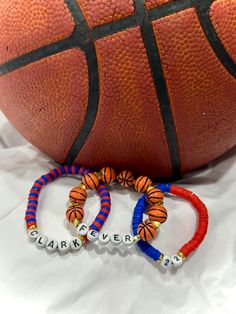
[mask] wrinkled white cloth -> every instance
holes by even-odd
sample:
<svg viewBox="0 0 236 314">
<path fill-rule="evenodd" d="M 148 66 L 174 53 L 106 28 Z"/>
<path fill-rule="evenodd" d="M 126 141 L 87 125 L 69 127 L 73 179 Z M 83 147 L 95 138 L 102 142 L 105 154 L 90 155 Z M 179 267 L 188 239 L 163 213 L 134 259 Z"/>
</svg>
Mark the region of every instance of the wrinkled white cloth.
<svg viewBox="0 0 236 314">
<path fill-rule="evenodd" d="M 128 252 L 101 250 L 92 245 L 75 254 L 70 253 L 64 256 L 56 254 L 50 255 L 43 249 L 37 249 L 34 243 L 29 242 L 25 229 L 24 220 L 28 191 L 35 180 L 55 165 L 51 160 L 29 144 L 12 127 L 0 113 L 0 286 L 0 303 L 2 313 L 67 313 L 92 314 L 153 313 L 176 314 L 235 313 L 236 303 L 236 210 L 235 206 L 236 190 L 236 170 L 235 149 L 203 169 L 186 176 L 178 184 L 191 190 L 201 198 L 209 209 L 209 231 L 204 242 L 194 255 L 187 260 L 182 268 L 175 273 L 161 272 L 157 266 L 135 249 Z M 65 216 L 65 212 L 69 189 L 78 184 L 78 179 L 68 177 L 59 179 L 45 188 L 41 194 L 38 212 L 38 220 L 41 230 L 50 237 L 58 239 L 69 239 L 71 235 Z M 153 244 L 168 254 L 173 254 L 192 236 L 196 223 L 196 214 L 189 204 L 174 197 L 168 197 L 165 202 L 169 215 L 168 221 L 161 226 L 161 232 Z M 107 232 L 130 233 L 131 221 L 134 206 L 140 195 L 133 192 L 112 188 L 111 192 L 113 207 L 109 218 L 103 230 Z M 93 194 L 86 203 L 86 222 L 91 222 L 99 208 L 99 198 Z"/>
</svg>

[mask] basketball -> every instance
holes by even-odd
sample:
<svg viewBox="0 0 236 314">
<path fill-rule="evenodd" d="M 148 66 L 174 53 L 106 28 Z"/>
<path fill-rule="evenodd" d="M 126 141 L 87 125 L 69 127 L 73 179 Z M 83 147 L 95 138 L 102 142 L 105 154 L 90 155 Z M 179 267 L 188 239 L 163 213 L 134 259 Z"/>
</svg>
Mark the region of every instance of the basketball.
<svg viewBox="0 0 236 314">
<path fill-rule="evenodd" d="M 76 0 L 0 0 L 0 109 L 19 132 L 36 147 L 60 164 L 81 164 L 87 167 L 99 169 L 107 165 L 119 170 L 128 169 L 139 175 L 145 174 L 152 178 L 173 178 L 202 166 L 221 155 L 236 144 L 236 64 L 236 0 Z"/>
</svg>

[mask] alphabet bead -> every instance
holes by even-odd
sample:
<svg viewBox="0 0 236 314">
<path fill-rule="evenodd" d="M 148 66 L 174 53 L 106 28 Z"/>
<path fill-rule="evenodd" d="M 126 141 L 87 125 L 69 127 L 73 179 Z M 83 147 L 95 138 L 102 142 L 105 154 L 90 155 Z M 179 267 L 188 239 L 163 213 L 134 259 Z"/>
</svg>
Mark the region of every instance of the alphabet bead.
<svg viewBox="0 0 236 314">
<path fill-rule="evenodd" d="M 51 253 L 57 252 L 56 251 L 58 247 L 58 242 L 54 239 L 49 239 L 46 244 L 46 250 Z"/>
<path fill-rule="evenodd" d="M 121 236 L 118 234 L 112 234 L 111 237 L 111 242 L 113 245 L 117 245 L 117 246 L 121 244 L 122 240 Z"/>
<path fill-rule="evenodd" d="M 100 244 L 106 245 L 107 244 L 110 242 L 110 238 L 109 234 L 103 233 L 102 232 L 99 236 L 98 240 Z"/>
<path fill-rule="evenodd" d="M 133 236 L 130 235 L 130 234 L 126 234 L 122 237 L 122 241 L 124 245 L 129 246 L 133 244 Z"/>
<path fill-rule="evenodd" d="M 164 269 L 169 269 L 172 263 L 171 261 L 171 257 L 164 255 L 162 260 L 160 264 Z"/>
<path fill-rule="evenodd" d="M 173 255 L 175 256 L 172 256 L 171 260 L 172 264 L 175 268 L 178 268 L 182 266 L 183 262 L 183 258 L 177 255 Z"/>
<path fill-rule="evenodd" d="M 79 251 L 83 245 L 82 241 L 78 238 L 73 238 L 70 242 L 70 246 L 73 251 Z"/>
<path fill-rule="evenodd" d="M 63 240 L 58 243 L 58 248 L 59 252 L 64 254 L 69 252 L 70 248 L 70 244 L 68 240 Z"/>
<path fill-rule="evenodd" d="M 91 230 L 88 231 L 87 235 L 87 239 L 91 242 L 96 242 L 98 240 L 98 236 L 99 236 L 97 231 L 91 229 Z"/>
<path fill-rule="evenodd" d="M 41 235 L 41 233 L 36 239 L 36 246 L 39 248 L 44 248 L 46 245 L 47 241 L 47 237 L 45 235 Z"/>
<path fill-rule="evenodd" d="M 28 233 L 28 234 L 30 238 L 31 239 L 36 240 L 36 239 L 39 235 L 39 233 L 40 235 L 39 230 L 35 229 L 31 229 Z"/>
<path fill-rule="evenodd" d="M 88 233 L 89 229 L 88 225 L 84 224 L 86 223 L 82 223 L 77 227 L 77 231 L 79 235 L 84 236 Z"/>
</svg>

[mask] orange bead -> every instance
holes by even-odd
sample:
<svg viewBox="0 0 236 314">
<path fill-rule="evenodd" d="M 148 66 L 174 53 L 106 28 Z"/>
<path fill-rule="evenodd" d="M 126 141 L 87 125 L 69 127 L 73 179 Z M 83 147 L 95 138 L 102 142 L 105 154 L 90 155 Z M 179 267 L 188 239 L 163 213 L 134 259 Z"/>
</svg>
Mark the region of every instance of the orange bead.
<svg viewBox="0 0 236 314">
<path fill-rule="evenodd" d="M 67 209 L 66 214 L 66 216 L 69 222 L 73 223 L 75 219 L 79 219 L 77 220 L 82 221 L 84 216 L 84 209 L 82 207 L 78 206 L 71 206 Z"/>
<path fill-rule="evenodd" d="M 142 240 L 146 241 L 150 241 L 154 239 L 157 233 L 156 229 L 153 224 L 149 221 L 146 221 L 142 223 L 138 226 L 138 233 L 140 236 Z"/>
<path fill-rule="evenodd" d="M 163 202 L 164 197 L 164 193 L 160 190 L 156 188 L 154 188 L 150 189 L 147 193 L 147 200 L 151 205 L 162 204 Z"/>
<path fill-rule="evenodd" d="M 152 181 L 146 176 L 141 176 L 137 178 L 134 183 L 134 186 L 137 192 L 144 193 L 146 192 L 148 188 L 152 183 Z"/>
<path fill-rule="evenodd" d="M 151 207 L 148 212 L 150 222 L 151 221 L 156 221 L 162 223 L 163 223 L 167 220 L 168 214 L 167 216 L 167 211 L 163 206 L 157 205 L 155 205 Z"/>
<path fill-rule="evenodd" d="M 79 187 L 77 187 L 73 188 L 70 192 L 69 197 L 70 201 L 79 205 L 83 205 L 85 202 L 87 198 L 87 192 L 83 189 Z"/>
<path fill-rule="evenodd" d="M 119 184 L 123 187 L 128 188 L 132 186 L 134 181 L 134 176 L 132 172 L 127 170 L 122 171 L 119 175 L 118 174 L 117 180 Z"/>
<path fill-rule="evenodd" d="M 101 181 L 106 184 L 109 184 L 113 182 L 116 178 L 116 174 L 113 168 L 109 167 L 106 167 L 102 168 L 100 172 L 101 174 Z"/>
<path fill-rule="evenodd" d="M 86 173 L 82 179 L 82 182 L 85 186 L 87 189 L 95 189 L 97 188 L 99 183 L 99 179 L 97 177 L 94 173 L 88 173 L 87 175 Z"/>
</svg>

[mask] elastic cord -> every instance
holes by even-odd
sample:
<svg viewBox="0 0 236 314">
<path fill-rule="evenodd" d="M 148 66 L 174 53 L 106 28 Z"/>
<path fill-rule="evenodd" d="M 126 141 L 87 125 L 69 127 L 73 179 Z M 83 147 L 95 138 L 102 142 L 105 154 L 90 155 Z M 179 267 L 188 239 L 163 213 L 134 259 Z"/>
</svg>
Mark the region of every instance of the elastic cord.
<svg viewBox="0 0 236 314">
<path fill-rule="evenodd" d="M 198 226 L 194 235 L 192 239 L 183 246 L 179 251 L 186 257 L 196 249 L 200 245 L 204 238 L 207 232 L 208 226 L 208 214 L 206 206 L 203 203 L 194 193 L 183 188 L 179 187 L 169 184 L 160 184 L 156 186 L 156 187 L 164 192 L 171 193 L 179 196 L 191 202 L 191 203 L 197 211 L 199 216 L 198 222 Z M 143 220 L 143 216 L 147 203 L 144 195 L 139 200 L 136 205 L 134 211 L 132 223 L 132 227 L 134 236 L 138 235 L 137 234 L 137 230 L 139 225 Z M 141 251 L 155 261 L 159 260 L 164 254 L 145 241 L 139 240 L 137 244 Z"/>
<path fill-rule="evenodd" d="M 26 226 L 28 230 L 32 225 L 37 226 L 36 212 L 37 212 L 38 201 L 41 190 L 49 183 L 55 181 L 57 178 L 62 177 L 68 174 L 76 175 L 80 175 L 84 176 L 87 173 L 93 172 L 92 171 L 83 167 L 77 166 L 60 166 L 56 168 L 49 171 L 51 172 L 41 176 L 40 178 L 35 181 L 29 193 L 27 209 L 25 215 Z M 90 229 L 93 229 L 97 231 L 100 231 L 108 217 L 110 213 L 111 203 L 110 195 L 108 190 L 104 185 L 100 183 L 97 189 L 99 195 L 101 199 L 101 205 L 100 210 L 92 224 L 90 225 Z"/>
</svg>

